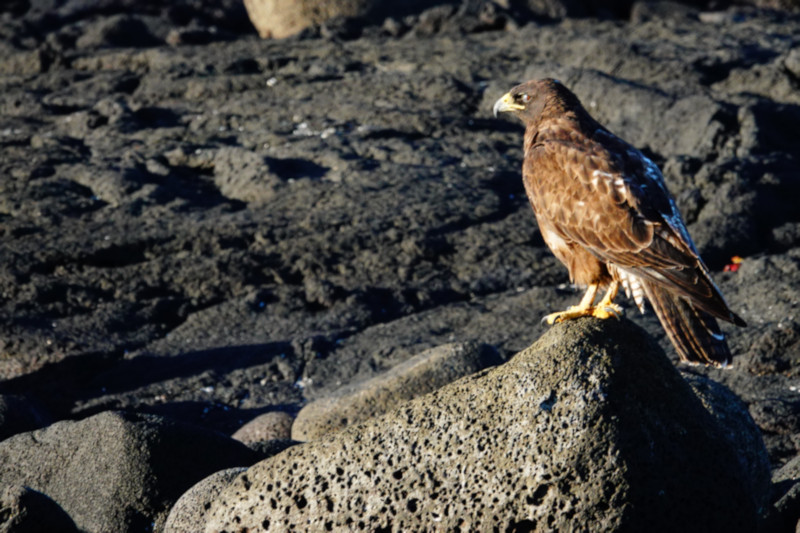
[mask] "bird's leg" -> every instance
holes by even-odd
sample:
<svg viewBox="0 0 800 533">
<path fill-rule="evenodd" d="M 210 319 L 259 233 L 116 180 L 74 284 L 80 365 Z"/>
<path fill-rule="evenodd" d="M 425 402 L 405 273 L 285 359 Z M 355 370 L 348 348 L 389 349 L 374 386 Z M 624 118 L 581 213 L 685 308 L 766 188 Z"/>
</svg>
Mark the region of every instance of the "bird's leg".
<svg viewBox="0 0 800 533">
<path fill-rule="evenodd" d="M 545 316 L 543 320 L 549 324 L 558 323 L 563 321 L 586 316 L 592 316 L 601 319 L 606 319 L 612 317 L 618 318 L 622 313 L 622 308 L 612 302 L 618 293 L 619 285 L 619 281 L 612 281 L 606 293 L 596 307 L 592 305 L 598 290 L 599 284 L 590 284 L 580 303 L 576 306 L 572 306 L 565 311 L 550 314 Z"/>
<path fill-rule="evenodd" d="M 622 309 L 619 305 L 612 303 L 618 293 L 619 285 L 619 281 L 612 281 L 606 293 L 598 304 L 598 305 L 593 308 L 591 315 L 597 318 L 604 319 L 612 317 L 618 318 L 622 313 Z"/>
<path fill-rule="evenodd" d="M 543 318 L 543 322 L 551 324 L 585 316 L 593 316 L 594 310 L 593 303 L 599 287 L 597 284 L 590 284 L 585 294 L 580 302 L 577 306 L 572 306 L 565 311 L 554 313 L 547 315 Z"/>
</svg>

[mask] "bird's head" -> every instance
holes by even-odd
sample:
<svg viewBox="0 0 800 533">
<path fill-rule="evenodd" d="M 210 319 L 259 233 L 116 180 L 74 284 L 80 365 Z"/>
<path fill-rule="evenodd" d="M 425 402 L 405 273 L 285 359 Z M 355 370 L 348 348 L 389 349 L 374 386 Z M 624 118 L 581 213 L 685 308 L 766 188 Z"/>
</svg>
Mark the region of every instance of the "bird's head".
<svg viewBox="0 0 800 533">
<path fill-rule="evenodd" d="M 562 113 L 575 108 L 580 108 L 580 104 L 574 94 L 569 91 L 562 83 L 557 80 L 548 78 L 540 80 L 532 80 L 516 86 L 494 103 L 493 111 L 495 118 L 500 113 L 510 112 L 523 121 L 526 125 L 538 122 L 542 118 L 550 114 Z"/>
</svg>

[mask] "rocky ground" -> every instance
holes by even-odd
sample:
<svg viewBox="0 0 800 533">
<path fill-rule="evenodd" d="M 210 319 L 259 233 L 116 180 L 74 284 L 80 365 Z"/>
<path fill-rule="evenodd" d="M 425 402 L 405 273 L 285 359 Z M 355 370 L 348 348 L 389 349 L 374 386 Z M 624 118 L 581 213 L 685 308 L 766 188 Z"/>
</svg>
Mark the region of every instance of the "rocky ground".
<svg viewBox="0 0 800 533">
<path fill-rule="evenodd" d="M 726 385 L 742 399 L 762 433 L 775 471 L 800 454 L 800 136 L 800 17 L 781 11 L 744 7 L 713 11 L 671 4 L 636 3 L 620 17 L 549 19 L 522 16 L 502 2 L 467 2 L 363 27 L 351 19 L 317 27 L 285 40 L 260 40 L 237 2 L 133 2 L 15 1 L 0 8 L 0 311 L 0 439 L 61 420 L 78 420 L 116 409 L 139 424 L 153 415 L 230 435 L 256 416 L 276 411 L 294 415 L 308 401 L 326 397 L 347 383 L 374 377 L 427 349 L 453 342 L 488 344 L 504 360 L 543 335 L 542 315 L 575 302 L 580 296 L 541 239 L 520 182 L 522 127 L 491 116 L 491 103 L 519 80 L 549 76 L 562 80 L 608 128 L 639 147 L 659 164 L 704 258 L 733 308 L 750 326 L 726 330 L 736 357 L 733 370 L 688 369 Z M 627 314 L 678 360 L 655 319 L 628 305 Z M 738 270 L 729 268 L 733 255 L 744 258 Z"/>
</svg>

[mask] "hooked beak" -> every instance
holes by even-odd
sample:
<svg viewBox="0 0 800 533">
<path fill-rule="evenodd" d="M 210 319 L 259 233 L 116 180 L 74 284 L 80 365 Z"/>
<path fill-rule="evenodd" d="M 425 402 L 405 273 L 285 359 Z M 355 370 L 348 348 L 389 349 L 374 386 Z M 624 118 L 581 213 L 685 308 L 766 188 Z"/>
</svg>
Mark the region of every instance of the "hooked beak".
<svg viewBox="0 0 800 533">
<path fill-rule="evenodd" d="M 499 112 L 500 113 L 524 109 L 525 107 L 522 105 L 515 103 L 513 97 L 510 92 L 505 94 L 505 95 L 496 101 L 493 107 L 493 111 L 494 117 L 497 117 Z"/>
</svg>

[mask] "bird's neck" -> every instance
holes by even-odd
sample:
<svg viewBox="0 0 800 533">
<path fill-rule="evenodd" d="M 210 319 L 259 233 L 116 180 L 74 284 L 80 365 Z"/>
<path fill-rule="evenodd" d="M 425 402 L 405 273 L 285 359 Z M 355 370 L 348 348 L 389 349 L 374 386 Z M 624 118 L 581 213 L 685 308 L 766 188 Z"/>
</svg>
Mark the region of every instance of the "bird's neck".
<svg viewBox="0 0 800 533">
<path fill-rule="evenodd" d="M 526 141 L 534 142 L 544 140 L 551 137 L 561 137 L 565 131 L 578 132 L 584 133 L 596 130 L 599 126 L 585 110 L 581 108 L 569 107 L 560 103 L 547 107 L 535 120 L 526 124 Z"/>
</svg>

